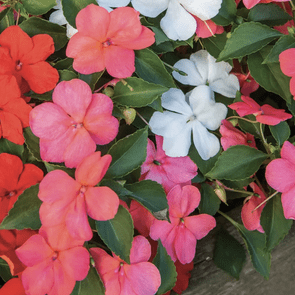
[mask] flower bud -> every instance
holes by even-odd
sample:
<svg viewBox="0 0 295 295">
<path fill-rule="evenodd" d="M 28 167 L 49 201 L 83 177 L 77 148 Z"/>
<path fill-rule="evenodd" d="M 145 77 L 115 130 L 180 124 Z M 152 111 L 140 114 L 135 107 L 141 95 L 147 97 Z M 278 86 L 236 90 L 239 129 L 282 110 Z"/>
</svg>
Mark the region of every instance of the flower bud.
<svg viewBox="0 0 295 295">
<path fill-rule="evenodd" d="M 135 120 L 136 116 L 136 112 L 135 109 L 131 108 L 126 108 L 123 112 L 124 118 L 126 122 L 127 125 L 133 124 L 131 123 Z"/>
</svg>

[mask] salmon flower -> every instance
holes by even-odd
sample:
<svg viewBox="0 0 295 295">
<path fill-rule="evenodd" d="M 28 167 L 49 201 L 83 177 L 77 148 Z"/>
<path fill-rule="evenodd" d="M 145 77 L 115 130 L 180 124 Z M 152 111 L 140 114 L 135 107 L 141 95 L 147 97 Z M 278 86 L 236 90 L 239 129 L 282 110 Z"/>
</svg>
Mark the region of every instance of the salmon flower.
<svg viewBox="0 0 295 295">
<path fill-rule="evenodd" d="M 118 78 L 123 78 L 130 77 L 135 70 L 135 57 L 134 50 L 138 50 L 146 48 L 153 44 L 155 40 L 153 32 L 147 28 L 141 25 L 139 17 L 139 12 L 130 7 L 122 7 L 115 9 L 109 13 L 105 8 L 90 4 L 78 13 L 76 19 L 76 24 L 78 31 L 70 40 L 67 47 L 66 54 L 69 57 L 74 58 L 73 66 L 76 71 L 83 74 L 89 74 L 102 71 L 106 68 L 107 72 L 112 76 Z"/>
<path fill-rule="evenodd" d="M 291 48 L 282 52 L 279 56 L 280 67 L 283 73 L 287 76 L 291 77 L 290 84 L 290 91 L 293 96 L 295 96 L 295 48 Z"/>
</svg>

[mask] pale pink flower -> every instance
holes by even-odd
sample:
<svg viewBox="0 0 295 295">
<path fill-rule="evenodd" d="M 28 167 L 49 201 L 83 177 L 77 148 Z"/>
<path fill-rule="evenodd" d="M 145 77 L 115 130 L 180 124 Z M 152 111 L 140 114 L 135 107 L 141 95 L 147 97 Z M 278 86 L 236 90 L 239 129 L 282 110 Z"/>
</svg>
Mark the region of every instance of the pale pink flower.
<svg viewBox="0 0 295 295">
<path fill-rule="evenodd" d="M 124 294 L 133 295 L 152 295 L 156 293 L 161 283 L 161 277 L 159 271 L 156 266 L 148 261 L 151 255 L 151 247 L 147 239 L 142 236 L 136 236 L 133 241 L 130 253 L 130 264 L 127 263 L 114 254 L 113 257 L 100 248 L 91 248 L 90 252 L 94 260 L 96 269 L 103 281 L 106 291 L 105 295 L 126 295 Z"/>
<path fill-rule="evenodd" d="M 150 229 L 150 237 L 154 240 L 160 239 L 167 252 L 173 261 L 179 260 L 183 264 L 190 263 L 193 259 L 195 255 L 197 240 L 201 239 L 209 233 L 216 225 L 215 218 L 207 214 L 201 214 L 193 216 L 189 216 L 198 206 L 200 202 L 200 193 L 198 189 L 192 185 L 188 185 L 181 188 L 180 185 L 176 185 L 168 194 L 167 197 L 169 208 L 169 216 L 171 223 L 164 220 L 155 220 Z"/>
<path fill-rule="evenodd" d="M 56 87 L 52 95 L 53 103 L 49 102 L 42 103 L 33 109 L 30 113 L 30 126 L 34 134 L 40 138 L 40 152 L 42 160 L 49 162 L 64 162 L 67 167 L 75 167 L 87 156 L 96 151 L 96 145 L 105 145 L 112 141 L 117 135 L 119 123 L 117 119 L 112 116 L 113 102 L 109 97 L 103 94 L 92 94 L 91 89 L 88 84 L 81 80 L 77 79 L 73 79 L 69 81 L 62 81 Z"/>
<path fill-rule="evenodd" d="M 267 165 L 266 170 L 265 176 L 268 183 L 271 187 L 278 191 L 282 193 L 281 199 L 284 213 L 286 219 L 295 219 L 295 146 L 286 140 L 282 147 L 281 152 L 281 159 L 276 159 L 272 161 Z"/>
<path fill-rule="evenodd" d="M 39 211 L 42 224 L 46 228 L 65 224 L 70 235 L 74 238 L 82 240 L 90 240 L 92 237 L 92 231 L 88 222 L 87 215 L 96 220 L 104 221 L 114 218 L 117 212 L 119 204 L 119 199 L 116 193 L 109 188 L 102 186 L 96 187 L 105 174 L 112 160 L 110 155 L 106 155 L 102 157 L 100 152 L 96 152 L 84 159 L 78 166 L 75 172 L 75 176 L 76 180 L 72 178 L 65 172 L 61 170 L 55 170 L 48 173 L 44 178 L 40 184 L 38 197 L 43 201 Z"/>
</svg>

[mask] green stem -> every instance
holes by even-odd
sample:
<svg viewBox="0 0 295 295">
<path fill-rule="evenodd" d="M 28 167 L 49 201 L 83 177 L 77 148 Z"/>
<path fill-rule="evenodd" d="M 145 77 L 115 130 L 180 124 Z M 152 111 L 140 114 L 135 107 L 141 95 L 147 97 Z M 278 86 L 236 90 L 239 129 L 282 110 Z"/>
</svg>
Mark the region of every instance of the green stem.
<svg viewBox="0 0 295 295">
<path fill-rule="evenodd" d="M 251 213 L 252 213 L 268 201 L 277 194 L 280 192 L 277 191 L 275 192 L 271 195 L 265 200 L 261 203 L 254 209 L 253 209 Z"/>
<path fill-rule="evenodd" d="M 253 192 L 239 190 L 228 188 L 225 189 L 233 192 L 235 192 L 245 194 L 251 196 L 255 195 L 253 196 L 259 196 Z"/>
<path fill-rule="evenodd" d="M 161 62 L 167 67 L 175 71 L 181 75 L 184 76 L 188 76 L 188 74 L 174 67 L 163 61 Z"/>
<path fill-rule="evenodd" d="M 141 114 L 139 114 L 136 110 L 137 115 L 141 118 L 144 123 L 149 126 L 150 130 L 151 128 L 148 122 L 143 118 Z"/>
<path fill-rule="evenodd" d="M 250 120 L 242 117 L 236 116 L 230 116 L 232 117 L 228 117 L 227 120 L 230 119 L 240 119 L 253 124 L 259 123 L 260 122 Z"/>
<path fill-rule="evenodd" d="M 269 146 L 264 136 L 263 129 L 262 130 L 263 125 L 264 124 L 260 123 L 260 130 L 261 138 L 263 142 L 263 144 L 267 152 L 267 153 L 271 155 L 272 154 L 270 150 Z"/>
</svg>

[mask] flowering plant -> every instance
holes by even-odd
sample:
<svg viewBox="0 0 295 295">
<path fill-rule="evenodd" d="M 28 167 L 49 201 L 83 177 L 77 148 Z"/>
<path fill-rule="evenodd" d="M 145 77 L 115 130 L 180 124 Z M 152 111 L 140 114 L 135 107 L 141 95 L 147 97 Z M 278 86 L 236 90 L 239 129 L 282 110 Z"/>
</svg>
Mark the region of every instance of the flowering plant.
<svg viewBox="0 0 295 295">
<path fill-rule="evenodd" d="M 176 0 L 146 0 L 7 0 L 1 2 L 0 17 L 0 263 L 0 295 L 81 295 L 86 294 L 127 295 L 180 294 L 187 288 L 199 241 L 211 232 L 217 236 L 213 259 L 216 265 L 238 279 L 248 250 L 254 268 L 265 278 L 269 277 L 272 251 L 288 233 L 295 218 L 295 139 L 294 134 L 295 96 L 295 50 L 294 5 L 292 1 Z M 215 218 L 221 215 L 232 223 L 244 240 L 245 247 L 219 226 Z M 225 213 L 236 205 L 240 206 L 240 218 L 234 220 Z M 227 255 L 234 246 L 238 253 Z"/>
</svg>

